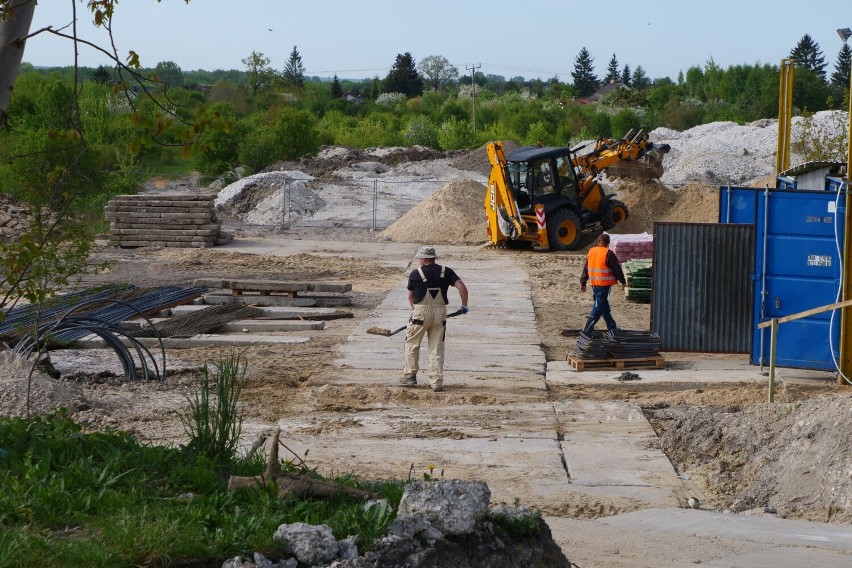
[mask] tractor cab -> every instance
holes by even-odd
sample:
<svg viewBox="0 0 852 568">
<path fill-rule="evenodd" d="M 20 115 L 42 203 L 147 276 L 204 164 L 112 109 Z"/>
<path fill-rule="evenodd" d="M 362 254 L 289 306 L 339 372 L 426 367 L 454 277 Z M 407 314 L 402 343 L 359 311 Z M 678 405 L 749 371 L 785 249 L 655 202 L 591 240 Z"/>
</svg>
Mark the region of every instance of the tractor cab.
<svg viewBox="0 0 852 568">
<path fill-rule="evenodd" d="M 546 211 L 562 205 L 567 201 L 577 208 L 579 202 L 575 173 L 571 161 L 570 149 L 566 147 L 559 148 L 528 146 L 511 151 L 506 156 L 506 166 L 510 188 L 522 214 L 532 214 L 536 204 L 544 204 Z"/>
</svg>

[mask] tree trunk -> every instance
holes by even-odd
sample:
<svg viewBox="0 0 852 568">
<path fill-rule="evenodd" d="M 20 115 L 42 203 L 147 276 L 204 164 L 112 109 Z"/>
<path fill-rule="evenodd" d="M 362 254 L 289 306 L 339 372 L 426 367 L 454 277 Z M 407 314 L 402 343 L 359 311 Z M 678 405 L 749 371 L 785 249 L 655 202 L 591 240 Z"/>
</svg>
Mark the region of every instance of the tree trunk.
<svg viewBox="0 0 852 568">
<path fill-rule="evenodd" d="M 25 38 L 29 33 L 37 0 L 12 0 L 7 5 L 7 17 L 4 21 L 0 21 L 0 126 L 6 122 L 6 112 L 19 71 L 23 56 L 25 44 Z"/>
</svg>

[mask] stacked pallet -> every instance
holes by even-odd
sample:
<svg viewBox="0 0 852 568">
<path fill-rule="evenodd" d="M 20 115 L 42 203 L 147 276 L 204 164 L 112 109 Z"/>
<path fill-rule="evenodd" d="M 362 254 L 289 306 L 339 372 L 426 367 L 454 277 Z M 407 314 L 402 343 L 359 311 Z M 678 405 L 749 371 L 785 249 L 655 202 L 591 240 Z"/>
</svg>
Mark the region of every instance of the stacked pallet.
<svg viewBox="0 0 852 568">
<path fill-rule="evenodd" d="M 640 234 L 611 234 L 609 248 L 614 252 L 621 263 L 629 260 L 638 259 L 649 259 L 653 258 L 654 247 L 653 236 L 645 232 Z"/>
<path fill-rule="evenodd" d="M 581 333 L 577 341 L 574 353 L 568 355 L 568 361 L 575 370 L 579 371 L 612 367 L 617 368 L 636 368 L 645 367 L 664 368 L 665 362 L 660 353 L 661 341 L 656 333 L 651 332 L 616 329 L 605 332 Z"/>
<path fill-rule="evenodd" d="M 628 260 L 622 264 L 626 279 L 625 298 L 629 301 L 637 303 L 650 303 L 651 293 L 652 269 L 652 260 L 648 259 L 639 259 L 635 260 Z"/>
<path fill-rule="evenodd" d="M 164 247 L 206 247 L 227 242 L 220 234 L 221 223 L 215 219 L 214 204 L 215 196 L 195 194 L 149 194 L 147 195 L 120 195 L 111 199 L 105 208 L 105 218 L 112 223 L 109 235 L 110 244 L 123 247 L 159 246 Z"/>
</svg>

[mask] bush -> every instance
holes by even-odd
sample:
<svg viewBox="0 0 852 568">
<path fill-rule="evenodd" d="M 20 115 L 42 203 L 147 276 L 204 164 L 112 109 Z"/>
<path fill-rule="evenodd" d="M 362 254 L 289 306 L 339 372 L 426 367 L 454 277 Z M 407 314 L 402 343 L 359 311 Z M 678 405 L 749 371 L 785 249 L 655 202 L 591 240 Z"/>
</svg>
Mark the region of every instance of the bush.
<svg viewBox="0 0 852 568">
<path fill-rule="evenodd" d="M 470 124 L 466 121 L 461 121 L 451 118 L 441 125 L 438 132 L 438 139 L 441 150 L 451 150 L 471 148 L 474 144 L 475 138 Z"/>
<path fill-rule="evenodd" d="M 426 116 L 417 116 L 410 120 L 403 133 L 403 138 L 406 144 L 410 146 L 417 145 L 438 149 L 440 148 L 438 140 L 438 129 Z"/>
</svg>

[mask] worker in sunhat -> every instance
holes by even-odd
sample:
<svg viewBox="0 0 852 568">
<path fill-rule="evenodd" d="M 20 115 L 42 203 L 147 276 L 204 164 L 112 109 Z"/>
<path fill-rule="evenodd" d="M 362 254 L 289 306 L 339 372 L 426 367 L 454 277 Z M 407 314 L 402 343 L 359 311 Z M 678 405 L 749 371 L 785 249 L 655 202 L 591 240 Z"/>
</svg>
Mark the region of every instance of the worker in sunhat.
<svg viewBox="0 0 852 568">
<path fill-rule="evenodd" d="M 437 264 L 435 247 L 421 246 L 414 257 L 419 260 L 419 268 L 411 272 L 408 282 L 408 299 L 412 312 L 406 334 L 404 375 L 399 382 L 400 386 L 413 387 L 417 385 L 416 376 L 419 369 L 420 346 L 424 335 L 428 337 L 429 355 L 429 377 L 432 390 L 438 392 L 443 391 L 443 371 L 446 324 L 449 286 L 455 287 L 458 291 L 462 305 L 460 310 L 462 314 L 468 313 L 468 291 L 464 283 L 451 268 Z"/>
</svg>

